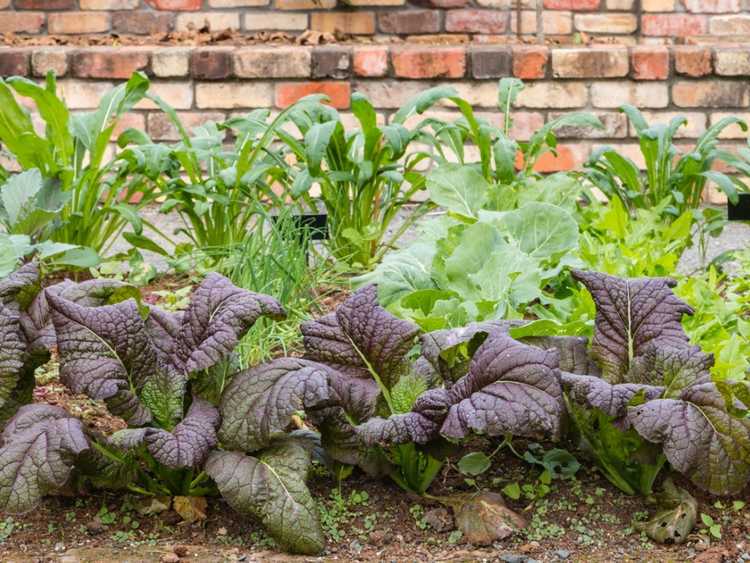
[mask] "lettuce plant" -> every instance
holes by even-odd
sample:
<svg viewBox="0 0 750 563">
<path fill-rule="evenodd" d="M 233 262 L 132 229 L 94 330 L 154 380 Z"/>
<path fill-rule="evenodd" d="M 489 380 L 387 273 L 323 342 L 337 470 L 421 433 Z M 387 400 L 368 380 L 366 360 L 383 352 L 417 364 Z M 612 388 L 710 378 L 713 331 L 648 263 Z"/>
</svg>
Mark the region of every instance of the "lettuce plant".
<svg viewBox="0 0 750 563">
<path fill-rule="evenodd" d="M 713 358 L 691 344 L 681 324 L 682 315 L 692 315 L 693 310 L 671 292 L 676 282 L 666 278 L 621 279 L 603 274 L 575 271 L 573 275 L 587 287 L 597 305 L 594 335 L 590 352 L 595 365 L 589 361 L 577 366 L 570 362 L 560 362 L 561 376 L 570 412 L 581 434 L 606 476 L 624 492 L 649 494 L 656 476 L 665 461 L 701 488 L 715 494 L 729 494 L 739 492 L 750 480 L 750 418 L 733 416 L 730 406 L 711 377 Z M 582 346 L 581 340 L 560 338 L 556 343 L 569 349 Z"/>
</svg>

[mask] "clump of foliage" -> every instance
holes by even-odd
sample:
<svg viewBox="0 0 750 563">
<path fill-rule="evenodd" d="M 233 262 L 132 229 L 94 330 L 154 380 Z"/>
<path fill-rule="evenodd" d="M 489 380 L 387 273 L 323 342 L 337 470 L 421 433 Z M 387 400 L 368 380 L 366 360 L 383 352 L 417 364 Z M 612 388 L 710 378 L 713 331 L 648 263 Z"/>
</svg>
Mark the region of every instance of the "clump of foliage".
<svg viewBox="0 0 750 563">
<path fill-rule="evenodd" d="M 560 364 L 562 380 L 570 413 L 587 446 L 609 480 L 625 492 L 650 494 L 655 477 L 665 461 L 700 487 L 714 494 L 731 494 L 743 489 L 750 477 L 750 419 L 736 416 L 718 386 L 711 379 L 712 357 L 691 344 L 681 324 L 681 316 L 693 314 L 693 309 L 675 296 L 671 289 L 677 283 L 667 278 L 621 279 L 603 274 L 575 271 L 574 276 L 588 288 L 597 305 L 595 329 L 591 350 L 592 362 Z M 581 339 L 557 340 L 571 350 L 581 346 Z M 577 357 L 576 353 L 568 352 L 567 357 Z"/>
</svg>

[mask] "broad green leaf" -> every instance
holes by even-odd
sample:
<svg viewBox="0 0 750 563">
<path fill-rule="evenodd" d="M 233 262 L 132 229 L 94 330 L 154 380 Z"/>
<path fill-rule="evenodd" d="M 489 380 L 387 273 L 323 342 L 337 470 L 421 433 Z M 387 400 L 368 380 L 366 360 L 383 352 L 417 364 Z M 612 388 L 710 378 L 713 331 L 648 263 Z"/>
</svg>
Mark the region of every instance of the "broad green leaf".
<svg viewBox="0 0 750 563">
<path fill-rule="evenodd" d="M 322 160 L 327 150 L 333 134 L 338 124 L 338 121 L 331 121 L 323 123 L 316 123 L 308 130 L 304 138 L 307 164 L 311 174 L 316 175 L 320 173 L 320 168 Z"/>
<path fill-rule="evenodd" d="M 465 475 L 473 476 L 477 476 L 487 471 L 491 464 L 490 458 L 482 452 L 473 452 L 463 456 L 457 464 L 459 471 Z"/>
<path fill-rule="evenodd" d="M 556 206 L 545 203 L 531 202 L 515 211 L 506 214 L 503 227 L 518 243 L 523 252 L 534 258 L 548 258 L 556 254 L 566 252 L 577 246 L 578 238 L 578 225 L 574 218 L 566 211 Z"/>
<path fill-rule="evenodd" d="M 42 187 L 43 183 L 41 172 L 37 168 L 33 168 L 12 176 L 7 182 L 0 187 L 0 198 L 3 207 L 8 217 L 9 225 L 11 229 L 31 211 L 35 197 Z"/>
<path fill-rule="evenodd" d="M 434 202 L 463 217 L 476 218 L 479 211 L 488 199 L 489 183 L 473 168 L 456 164 L 444 164 L 431 173 L 427 179 L 427 187 L 430 197 Z"/>
</svg>

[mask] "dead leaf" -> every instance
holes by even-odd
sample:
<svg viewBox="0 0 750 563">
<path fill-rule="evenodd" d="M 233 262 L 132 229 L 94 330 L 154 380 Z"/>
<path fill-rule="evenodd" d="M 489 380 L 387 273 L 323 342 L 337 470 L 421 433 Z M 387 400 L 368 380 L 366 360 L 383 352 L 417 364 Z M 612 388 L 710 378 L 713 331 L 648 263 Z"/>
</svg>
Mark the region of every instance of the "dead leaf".
<svg viewBox="0 0 750 563">
<path fill-rule="evenodd" d="M 206 519 L 207 501 L 205 497 L 187 496 L 175 496 L 173 499 L 173 509 L 182 517 L 185 522 L 190 523 Z"/>
<path fill-rule="evenodd" d="M 464 540 L 468 543 L 476 545 L 490 545 L 495 541 L 505 539 L 520 529 L 524 528 L 527 524 L 526 520 L 505 505 L 502 495 L 490 492 L 482 492 L 451 495 L 447 497 L 430 497 L 452 508 L 456 526 L 463 534 Z"/>
<path fill-rule="evenodd" d="M 684 543 L 695 526 L 697 518 L 697 502 L 687 491 L 674 485 L 670 478 L 664 481 L 662 493 L 655 495 L 660 509 L 652 519 L 646 522 L 636 522 L 635 526 L 637 530 L 645 532 L 651 539 L 659 543 L 672 544 Z"/>
</svg>

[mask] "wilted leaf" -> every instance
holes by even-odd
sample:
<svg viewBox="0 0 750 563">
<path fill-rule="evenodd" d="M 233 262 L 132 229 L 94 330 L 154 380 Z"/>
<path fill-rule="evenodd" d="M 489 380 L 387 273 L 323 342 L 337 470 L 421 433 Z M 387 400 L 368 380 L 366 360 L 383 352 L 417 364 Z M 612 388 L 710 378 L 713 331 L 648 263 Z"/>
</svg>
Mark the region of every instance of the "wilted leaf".
<svg viewBox="0 0 750 563">
<path fill-rule="evenodd" d="M 646 522 L 635 522 L 636 529 L 645 532 L 650 538 L 659 543 L 668 544 L 680 544 L 685 542 L 695 526 L 697 518 L 697 501 L 684 489 L 676 487 L 671 480 L 667 479 L 664 483 L 662 493 L 656 495 L 659 506 L 659 510 L 653 518 Z"/>
<path fill-rule="evenodd" d="M 489 492 L 475 493 L 456 494 L 448 497 L 436 497 L 437 500 L 453 509 L 456 527 L 461 531 L 466 542 L 477 545 L 491 545 L 493 542 L 507 538 L 527 525 L 525 519 L 507 507 L 501 494 Z"/>
</svg>

